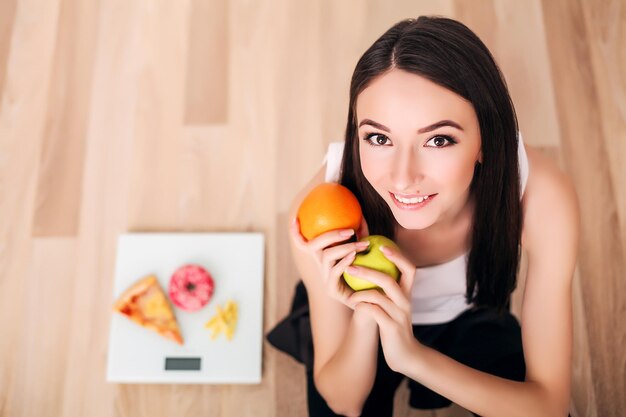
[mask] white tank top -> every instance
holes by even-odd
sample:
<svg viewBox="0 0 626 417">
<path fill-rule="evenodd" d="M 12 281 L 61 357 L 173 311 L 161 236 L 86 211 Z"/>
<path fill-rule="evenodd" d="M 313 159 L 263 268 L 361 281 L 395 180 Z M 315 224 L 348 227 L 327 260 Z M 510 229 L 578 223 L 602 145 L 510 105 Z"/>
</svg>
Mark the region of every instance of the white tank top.
<svg viewBox="0 0 626 417">
<path fill-rule="evenodd" d="M 465 301 L 466 284 L 467 252 L 457 258 L 442 264 L 417 269 L 411 297 L 412 324 L 438 324 L 450 321 L 472 306 Z M 338 182 L 340 177 L 340 171 L 343 154 L 344 142 L 331 142 L 323 162 L 327 164 L 325 182 Z M 528 179 L 529 171 L 528 160 L 523 142 L 521 131 L 519 135 L 518 149 L 521 189 L 522 196 Z"/>
</svg>

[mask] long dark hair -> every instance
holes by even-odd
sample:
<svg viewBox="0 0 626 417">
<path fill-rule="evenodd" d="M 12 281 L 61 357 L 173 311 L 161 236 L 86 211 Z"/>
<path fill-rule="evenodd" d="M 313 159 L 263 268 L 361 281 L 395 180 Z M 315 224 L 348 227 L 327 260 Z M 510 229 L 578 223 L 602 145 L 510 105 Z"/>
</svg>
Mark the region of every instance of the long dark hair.
<svg viewBox="0 0 626 417">
<path fill-rule="evenodd" d="M 479 122 L 483 163 L 476 164 L 469 194 L 475 201 L 471 235 L 471 248 L 468 259 L 466 300 L 470 305 L 494 307 L 500 314 L 510 308 L 510 296 L 516 286 L 520 257 L 521 227 L 522 223 L 518 163 L 518 126 L 516 114 L 503 76 L 489 50 L 473 32 L 460 22 L 448 18 L 422 16 L 417 19 L 408 19 L 398 22 L 373 43 L 358 61 L 351 80 L 348 116 L 340 183 L 352 190 L 360 201 L 371 234 L 379 234 L 395 239 L 395 220 L 389 207 L 364 177 L 360 163 L 355 108 L 357 97 L 375 78 L 394 68 L 418 75 L 446 88 L 472 103 Z"/>
</svg>

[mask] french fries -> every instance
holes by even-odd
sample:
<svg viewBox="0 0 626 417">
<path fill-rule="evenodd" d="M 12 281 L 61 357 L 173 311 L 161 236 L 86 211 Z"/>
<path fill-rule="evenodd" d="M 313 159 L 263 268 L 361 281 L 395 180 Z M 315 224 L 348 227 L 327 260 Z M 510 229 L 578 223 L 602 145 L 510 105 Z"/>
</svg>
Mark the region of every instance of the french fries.
<svg viewBox="0 0 626 417">
<path fill-rule="evenodd" d="M 224 333 L 228 340 L 232 340 L 236 326 L 238 317 L 238 307 L 236 303 L 231 300 L 229 300 L 223 309 L 218 304 L 216 308 L 217 313 L 205 323 L 204 327 L 212 330 L 211 339 L 214 340 L 222 333 Z"/>
</svg>

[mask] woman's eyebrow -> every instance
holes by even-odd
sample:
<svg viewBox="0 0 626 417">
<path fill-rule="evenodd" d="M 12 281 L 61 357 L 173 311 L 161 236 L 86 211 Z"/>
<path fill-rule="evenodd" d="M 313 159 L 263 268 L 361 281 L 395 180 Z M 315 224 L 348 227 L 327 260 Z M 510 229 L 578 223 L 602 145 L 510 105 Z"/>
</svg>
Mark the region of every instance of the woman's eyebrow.
<svg viewBox="0 0 626 417">
<path fill-rule="evenodd" d="M 378 129 L 382 130 L 386 132 L 390 132 L 390 129 L 383 125 L 372 120 L 368 119 L 363 119 L 359 124 L 359 128 L 364 125 L 370 125 Z"/>
<path fill-rule="evenodd" d="M 435 123 L 429 126 L 419 129 L 418 132 L 419 134 L 424 133 L 426 133 L 445 126 L 449 126 L 457 129 L 463 131 L 463 128 L 457 123 L 451 120 L 442 120 L 440 121 Z"/>
<path fill-rule="evenodd" d="M 442 120 L 440 121 L 425 127 L 418 130 L 418 134 L 426 133 L 445 126 L 450 126 L 462 131 L 464 130 L 459 124 L 451 120 Z M 370 119 L 363 119 L 359 124 L 359 128 L 364 125 L 370 125 L 378 129 L 382 130 L 386 132 L 390 132 L 389 128 L 381 124 Z"/>
</svg>

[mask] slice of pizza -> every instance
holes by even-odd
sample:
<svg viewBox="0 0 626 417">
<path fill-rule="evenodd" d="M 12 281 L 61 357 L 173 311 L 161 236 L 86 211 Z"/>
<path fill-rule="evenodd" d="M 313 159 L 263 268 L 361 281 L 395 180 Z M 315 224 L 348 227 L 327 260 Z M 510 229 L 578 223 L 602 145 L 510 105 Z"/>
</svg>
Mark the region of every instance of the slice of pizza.
<svg viewBox="0 0 626 417">
<path fill-rule="evenodd" d="M 128 288 L 118 299 L 113 306 L 114 310 L 126 316 L 133 321 L 142 326 L 157 332 L 164 337 L 174 341 L 182 345 L 183 341 L 178 324 L 170 304 L 158 281 L 153 274 L 141 279 Z"/>
</svg>

